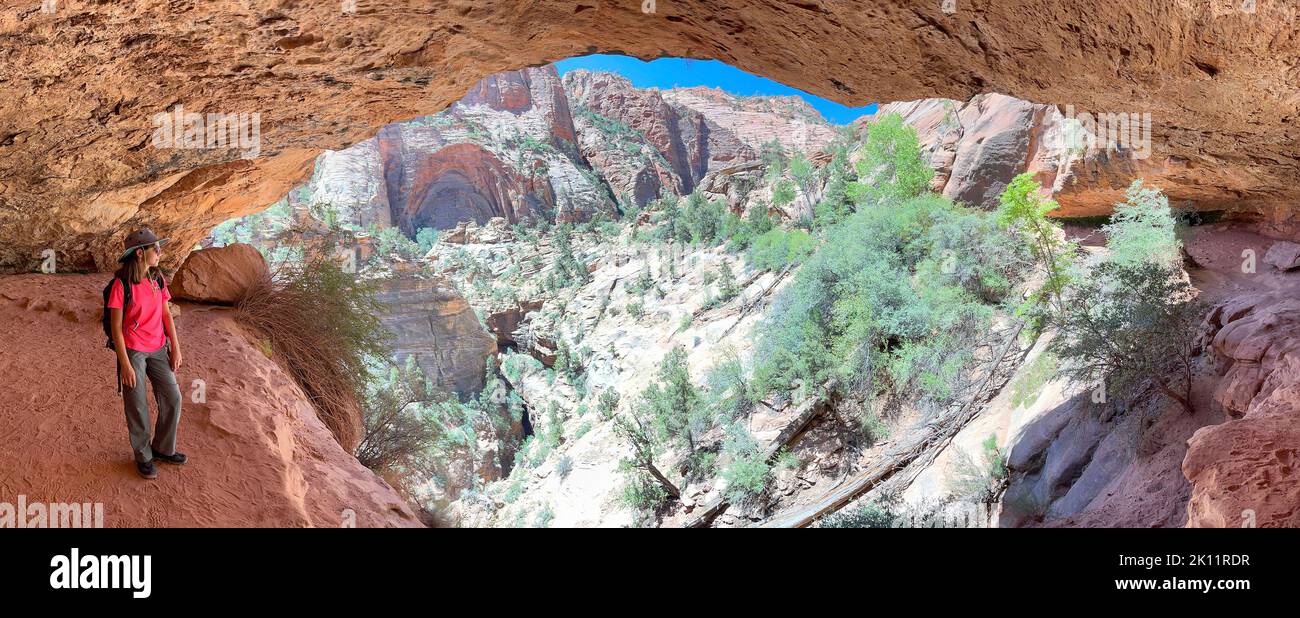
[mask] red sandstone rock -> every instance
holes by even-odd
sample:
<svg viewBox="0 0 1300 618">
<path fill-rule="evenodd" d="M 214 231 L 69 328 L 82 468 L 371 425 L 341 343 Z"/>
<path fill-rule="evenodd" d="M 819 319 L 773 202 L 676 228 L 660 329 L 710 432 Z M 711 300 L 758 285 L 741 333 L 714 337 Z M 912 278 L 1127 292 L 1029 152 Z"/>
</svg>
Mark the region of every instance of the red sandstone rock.
<svg viewBox="0 0 1300 618">
<path fill-rule="evenodd" d="M 1300 244 L 1285 241 L 1275 243 L 1271 246 L 1264 257 L 1265 263 L 1273 266 L 1279 270 L 1285 271 L 1300 267 Z"/>
<path fill-rule="evenodd" d="M 223 247 L 204 249 L 191 253 L 170 283 L 171 292 L 176 299 L 196 302 L 233 305 L 239 303 L 251 287 L 269 276 L 268 265 L 259 251 L 250 244 L 239 243 Z"/>
<path fill-rule="evenodd" d="M 0 12 L 0 32 L 7 40 L 0 57 L 0 266 L 32 270 L 48 248 L 71 268 L 110 269 L 113 248 L 127 230 L 146 225 L 190 248 L 216 223 L 262 209 L 304 179 L 317 152 L 361 142 L 389 123 L 441 111 L 484 76 L 582 54 L 615 51 L 643 58 L 670 56 L 713 59 L 851 105 L 941 97 L 963 100 L 988 91 L 1093 112 L 1150 112 L 1156 157 L 1170 199 L 1205 209 L 1236 208 L 1255 213 L 1280 229 L 1293 225 L 1300 130 L 1290 60 L 1300 51 L 1300 39 L 1292 36 L 1300 5 L 1264 1 L 1251 13 L 1226 3 L 1149 0 L 1087 2 L 1007 0 L 945 14 L 940 3 L 829 0 L 805 5 L 735 1 L 678 0 L 646 14 L 639 3 L 536 2 L 523 12 L 514 3 L 431 3 L 414 12 L 408 2 L 372 0 L 355 14 L 340 12 L 336 3 L 255 4 L 215 1 L 172 11 L 158 2 L 61 4 L 55 15 L 40 14 L 38 5 Z M 259 154 L 247 161 L 234 149 L 168 149 L 151 146 L 152 117 L 179 104 L 194 112 L 259 113 L 262 130 Z M 506 105 L 520 104 L 507 87 Z"/>
<path fill-rule="evenodd" d="M 1187 521 L 1188 527 L 1300 526 L 1300 477 L 1296 467 L 1300 452 L 1300 301 L 1289 290 L 1240 298 L 1217 306 L 1207 318 L 1205 335 L 1212 338 L 1212 348 L 1228 369 L 1215 391 L 1215 400 L 1236 418 L 1221 424 L 1202 428 L 1191 437 L 1182 470 L 1193 486 Z"/>
</svg>

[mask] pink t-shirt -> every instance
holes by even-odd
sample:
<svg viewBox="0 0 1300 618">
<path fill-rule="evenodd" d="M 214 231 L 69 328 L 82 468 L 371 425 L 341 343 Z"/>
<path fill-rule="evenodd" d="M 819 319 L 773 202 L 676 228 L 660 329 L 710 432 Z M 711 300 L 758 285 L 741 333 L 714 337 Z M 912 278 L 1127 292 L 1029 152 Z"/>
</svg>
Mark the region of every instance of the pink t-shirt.
<svg viewBox="0 0 1300 618">
<path fill-rule="evenodd" d="M 166 309 L 166 303 L 171 297 L 165 283 L 160 289 L 153 279 L 144 279 L 139 283 L 133 284 L 131 301 L 123 317 L 123 336 L 126 347 L 132 350 L 147 352 L 155 352 L 165 344 L 165 329 L 163 323 L 163 313 Z M 123 302 L 123 292 L 121 279 L 115 279 L 108 301 L 107 307 L 121 309 Z"/>
</svg>

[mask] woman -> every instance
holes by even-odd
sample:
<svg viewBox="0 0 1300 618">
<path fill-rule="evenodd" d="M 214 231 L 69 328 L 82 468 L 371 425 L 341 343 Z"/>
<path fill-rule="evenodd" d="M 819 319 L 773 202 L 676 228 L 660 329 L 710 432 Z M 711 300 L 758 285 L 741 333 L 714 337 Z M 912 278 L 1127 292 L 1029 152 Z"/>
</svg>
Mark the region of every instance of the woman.
<svg viewBox="0 0 1300 618">
<path fill-rule="evenodd" d="M 167 303 L 171 298 L 159 268 L 161 247 L 168 239 L 159 239 L 147 228 L 128 234 L 124 242 L 125 251 L 118 261 L 122 266 L 116 273 L 108 301 L 114 346 L 118 358 L 119 380 L 122 387 L 126 420 L 138 472 L 145 479 L 158 478 L 154 461 L 184 465 L 188 458 L 175 450 L 180 413 L 181 395 L 174 373 L 182 364 L 180 344 Z M 157 423 L 151 440 L 149 425 L 149 411 L 145 382 L 146 375 L 152 384 L 158 411 Z M 131 294 L 124 311 L 124 285 L 130 285 Z"/>
</svg>

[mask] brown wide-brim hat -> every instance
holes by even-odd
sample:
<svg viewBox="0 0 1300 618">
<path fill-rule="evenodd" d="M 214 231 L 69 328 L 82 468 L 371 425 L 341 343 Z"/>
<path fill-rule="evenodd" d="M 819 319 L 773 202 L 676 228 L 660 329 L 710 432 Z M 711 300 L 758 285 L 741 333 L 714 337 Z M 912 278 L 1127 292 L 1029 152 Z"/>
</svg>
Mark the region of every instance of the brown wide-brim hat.
<svg viewBox="0 0 1300 618">
<path fill-rule="evenodd" d="M 166 238 L 159 239 L 149 228 L 142 228 L 127 235 L 124 240 L 124 252 L 117 261 L 123 264 L 136 250 L 156 243 L 160 245 L 164 244 L 170 239 Z"/>
</svg>

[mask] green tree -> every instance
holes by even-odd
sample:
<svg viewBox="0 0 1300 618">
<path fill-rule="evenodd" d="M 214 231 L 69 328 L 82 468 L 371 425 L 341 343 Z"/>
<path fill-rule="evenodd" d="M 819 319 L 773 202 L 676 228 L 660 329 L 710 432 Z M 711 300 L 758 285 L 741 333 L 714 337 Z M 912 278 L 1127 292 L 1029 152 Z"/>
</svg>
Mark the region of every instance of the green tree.
<svg viewBox="0 0 1300 618">
<path fill-rule="evenodd" d="M 1092 386 L 1104 384 L 1107 392 L 1131 393 L 1147 378 L 1191 415 L 1195 411 L 1191 399 L 1193 342 L 1206 307 L 1195 299 L 1195 292 L 1181 268 L 1174 218 L 1163 195 L 1135 181 L 1128 191 L 1126 203 L 1117 205 L 1115 215 L 1106 227 L 1108 255 L 1089 272 L 1084 272 L 1067 290 L 1060 317 L 1060 334 L 1053 341 L 1053 351 L 1064 360 L 1063 371 L 1074 383 Z"/>
<path fill-rule="evenodd" d="M 999 272 L 1007 281 L 1007 290 L 1023 276 L 1007 261 L 1006 236 L 988 222 L 990 215 L 955 205 L 941 196 L 930 195 L 902 201 L 890 208 L 861 209 L 843 223 L 827 229 L 825 241 L 795 274 L 795 279 L 778 294 L 768 314 L 759 325 L 754 378 L 756 393 L 793 392 L 808 396 L 832 381 L 842 390 L 869 399 L 886 392 L 908 400 L 939 405 L 956 397 L 959 372 L 972 360 L 972 352 L 986 337 L 993 312 L 972 289 L 978 286 L 959 278 L 960 270 L 945 265 L 954 263 L 951 247 L 963 242 L 963 259 L 977 264 L 966 268 L 980 273 Z"/>
<path fill-rule="evenodd" d="M 788 180 L 784 179 L 780 179 L 774 184 L 772 195 L 772 201 L 775 206 L 779 207 L 783 207 L 793 202 L 795 198 L 795 185 Z"/>
<path fill-rule="evenodd" d="M 642 394 L 642 406 L 647 410 L 655 428 L 664 438 L 686 449 L 688 453 L 693 453 L 696 449 L 700 435 L 711 426 L 707 411 L 700 403 L 702 395 L 691 380 L 687 363 L 687 352 L 683 346 L 678 345 L 671 350 L 660 363 L 657 376 L 658 382 L 650 385 Z"/>
<path fill-rule="evenodd" d="M 827 184 L 821 200 L 817 204 L 814 211 L 814 222 L 817 227 L 826 227 L 843 221 L 852 211 L 853 205 L 848 193 L 850 174 L 846 150 L 842 147 L 836 149 L 829 167 Z"/>
<path fill-rule="evenodd" d="M 763 451 L 742 423 L 734 422 L 728 426 L 721 457 L 725 461 L 719 475 L 727 482 L 725 493 L 728 500 L 734 502 L 742 502 L 758 496 L 766 489 L 770 470 Z"/>
<path fill-rule="evenodd" d="M 615 417 L 614 426 L 615 433 L 624 439 L 632 449 L 632 456 L 620 459 L 619 470 L 625 475 L 625 484 L 622 493 L 623 502 L 634 508 L 650 511 L 657 509 L 668 497 L 678 498 L 680 494 L 679 490 L 658 468 L 656 461 L 663 452 L 665 445 L 660 432 L 655 429 L 646 409 L 635 407 L 626 413 Z"/>
<path fill-rule="evenodd" d="M 688 240 L 697 244 L 711 244 L 720 236 L 726 208 L 720 200 L 708 201 L 698 192 L 692 192 L 687 198 L 685 207 L 682 213 L 682 219 L 687 231 Z"/>
<path fill-rule="evenodd" d="M 736 297 L 740 291 L 734 274 L 728 262 L 723 259 L 718 268 L 718 302 L 723 303 L 727 302 Z"/>
<path fill-rule="evenodd" d="M 1059 226 L 1047 219 L 1046 214 L 1057 208 L 1055 201 L 1042 197 L 1041 187 L 1030 172 L 1016 176 L 1001 195 L 997 218 L 1000 224 L 1023 238 L 1032 249 L 1037 266 L 1044 274 L 1044 283 L 1030 298 L 1032 304 L 1049 306 L 1058 314 L 1063 313 L 1062 292 L 1069 281 L 1070 259 L 1077 249 L 1065 237 Z"/>
<path fill-rule="evenodd" d="M 1144 187 L 1142 180 L 1138 179 L 1131 184 L 1126 193 L 1126 201 L 1116 205 L 1109 224 L 1102 227 L 1107 239 L 1107 246 L 1111 253 L 1110 261 L 1124 265 L 1130 265 L 1146 262 L 1174 266 L 1179 265 L 1181 244 L 1175 233 L 1176 219 L 1168 204 L 1168 200 L 1159 190 Z"/>
<path fill-rule="evenodd" d="M 860 204 L 871 206 L 889 203 L 921 195 L 926 192 L 933 175 L 933 170 L 921 157 L 921 150 L 915 130 L 905 125 L 900 115 L 890 112 L 869 126 L 867 138 L 861 149 L 857 168 L 859 180 L 849 185 L 849 194 Z"/>
<path fill-rule="evenodd" d="M 691 232 L 683 217 L 678 197 L 671 194 L 667 194 L 658 200 L 658 210 L 655 220 L 657 225 L 655 236 L 662 242 L 688 242 L 691 238 Z"/>
<path fill-rule="evenodd" d="M 816 169 L 803 153 L 797 153 L 791 158 L 789 166 L 790 173 L 802 197 L 805 215 L 809 217 L 814 216 L 815 207 L 811 200 L 812 192 L 819 178 Z"/>
<path fill-rule="evenodd" d="M 1131 393 L 1145 380 L 1150 379 L 1162 393 L 1178 403 L 1189 414 L 1195 413 L 1191 398 L 1193 341 L 1205 307 L 1191 298 L 1194 292 L 1179 268 L 1148 262 L 1126 265 L 1108 261 L 1098 265 L 1090 275 L 1071 286 L 1066 300 L 1069 309 L 1060 316 L 1058 336 L 1052 341 L 1052 351 L 1063 360 L 1062 371 L 1073 383 L 1093 387 L 1104 385 L 1106 392 Z"/>
<path fill-rule="evenodd" d="M 787 230 L 774 228 L 756 238 L 749 250 L 747 261 L 752 268 L 759 270 L 780 270 L 788 265 L 800 263 L 813 252 L 815 243 L 811 235 L 800 229 Z"/>
<path fill-rule="evenodd" d="M 766 171 L 767 178 L 774 180 L 780 177 L 785 172 L 787 159 L 785 149 L 776 137 L 764 143 L 760 151 L 760 159 L 763 163 Z"/>
</svg>

